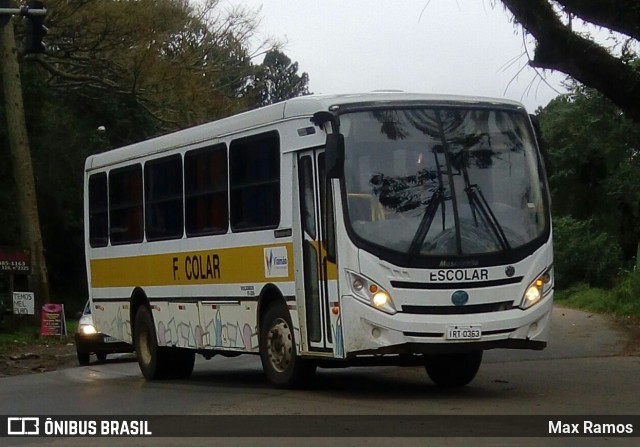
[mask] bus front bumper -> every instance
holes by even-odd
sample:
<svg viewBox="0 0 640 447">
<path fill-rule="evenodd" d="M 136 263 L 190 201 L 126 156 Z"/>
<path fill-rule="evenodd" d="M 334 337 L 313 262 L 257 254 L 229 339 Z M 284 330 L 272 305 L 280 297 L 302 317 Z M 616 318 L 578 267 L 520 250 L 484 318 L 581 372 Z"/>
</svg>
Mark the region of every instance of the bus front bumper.
<svg viewBox="0 0 640 447">
<path fill-rule="evenodd" d="M 527 310 L 515 309 L 485 313 L 458 315 L 422 315 L 402 313 L 391 315 L 373 308 L 350 296 L 343 296 L 341 306 L 342 329 L 344 334 L 344 350 L 347 357 L 368 354 L 424 354 L 471 351 L 499 348 L 543 350 L 548 340 L 551 314 L 553 303 L 553 291 L 540 302 Z M 468 340 L 451 340 L 446 337 L 448 327 L 464 328 L 469 327 L 480 328 L 482 332 L 480 339 Z"/>
</svg>

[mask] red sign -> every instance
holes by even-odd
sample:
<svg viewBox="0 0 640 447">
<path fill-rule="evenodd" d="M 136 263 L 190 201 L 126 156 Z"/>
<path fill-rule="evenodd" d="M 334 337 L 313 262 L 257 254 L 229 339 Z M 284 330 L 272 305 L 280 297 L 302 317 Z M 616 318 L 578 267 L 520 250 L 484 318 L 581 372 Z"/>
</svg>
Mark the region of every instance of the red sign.
<svg viewBox="0 0 640 447">
<path fill-rule="evenodd" d="M 28 251 L 22 250 L 18 250 L 7 247 L 0 247 L 0 272 L 18 273 L 29 274 L 31 267 L 31 257 Z"/>
<path fill-rule="evenodd" d="M 59 336 L 66 335 L 66 323 L 64 311 L 64 305 L 60 304 L 47 304 L 42 306 L 41 319 L 41 336 Z"/>
</svg>

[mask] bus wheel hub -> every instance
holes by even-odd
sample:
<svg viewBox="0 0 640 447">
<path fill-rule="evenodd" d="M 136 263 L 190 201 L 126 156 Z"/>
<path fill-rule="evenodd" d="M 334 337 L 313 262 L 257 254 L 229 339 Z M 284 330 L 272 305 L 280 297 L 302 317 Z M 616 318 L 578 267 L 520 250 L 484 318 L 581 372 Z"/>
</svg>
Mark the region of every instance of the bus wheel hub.
<svg viewBox="0 0 640 447">
<path fill-rule="evenodd" d="M 293 345 L 292 344 L 292 340 L 291 331 L 288 324 L 282 319 L 277 319 L 273 324 L 268 334 L 267 347 L 269 359 L 273 367 L 279 372 L 285 371 L 291 362 Z"/>
</svg>

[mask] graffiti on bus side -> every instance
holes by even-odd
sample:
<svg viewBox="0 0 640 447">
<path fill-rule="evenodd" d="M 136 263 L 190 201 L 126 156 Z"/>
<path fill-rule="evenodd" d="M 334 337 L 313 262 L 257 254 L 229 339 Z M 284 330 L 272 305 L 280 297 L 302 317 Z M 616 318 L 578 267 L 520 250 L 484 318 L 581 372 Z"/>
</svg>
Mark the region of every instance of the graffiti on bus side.
<svg viewBox="0 0 640 447">
<path fill-rule="evenodd" d="M 159 321 L 157 326 L 158 342 L 160 346 L 172 346 L 188 348 L 203 349 L 211 348 L 216 349 L 240 349 L 248 351 L 258 351 L 258 338 L 257 327 L 252 327 L 249 323 L 236 321 L 223 323 L 221 309 L 217 309 L 215 315 L 206 323 L 204 328 L 199 324 L 194 325 L 191 321 L 181 321 L 173 317 L 167 322 Z"/>
<path fill-rule="evenodd" d="M 229 317 L 225 319 L 224 313 L 225 307 L 219 307 L 205 325 L 194 324 L 190 321 L 181 321 L 174 316 L 168 322 L 158 321 L 157 325 L 158 345 L 163 346 L 171 346 L 198 349 L 225 349 L 242 350 L 256 353 L 259 349 L 259 336 L 257 326 L 253 326 L 248 322 L 238 321 L 234 312 L 230 310 Z M 294 326 L 294 337 L 299 350 L 300 331 L 299 327 Z"/>
</svg>

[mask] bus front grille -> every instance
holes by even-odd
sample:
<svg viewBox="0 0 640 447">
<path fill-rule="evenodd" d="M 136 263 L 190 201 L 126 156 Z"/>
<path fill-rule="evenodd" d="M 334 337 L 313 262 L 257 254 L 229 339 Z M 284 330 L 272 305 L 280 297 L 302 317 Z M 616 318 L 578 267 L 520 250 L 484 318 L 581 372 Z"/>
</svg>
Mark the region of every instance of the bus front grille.
<svg viewBox="0 0 640 447">
<path fill-rule="evenodd" d="M 514 307 L 512 301 L 506 301 L 504 302 L 464 305 L 462 306 L 433 306 L 411 305 L 403 305 L 401 312 L 408 314 L 441 315 L 452 315 L 471 314 L 495 312 L 509 310 Z"/>
</svg>

